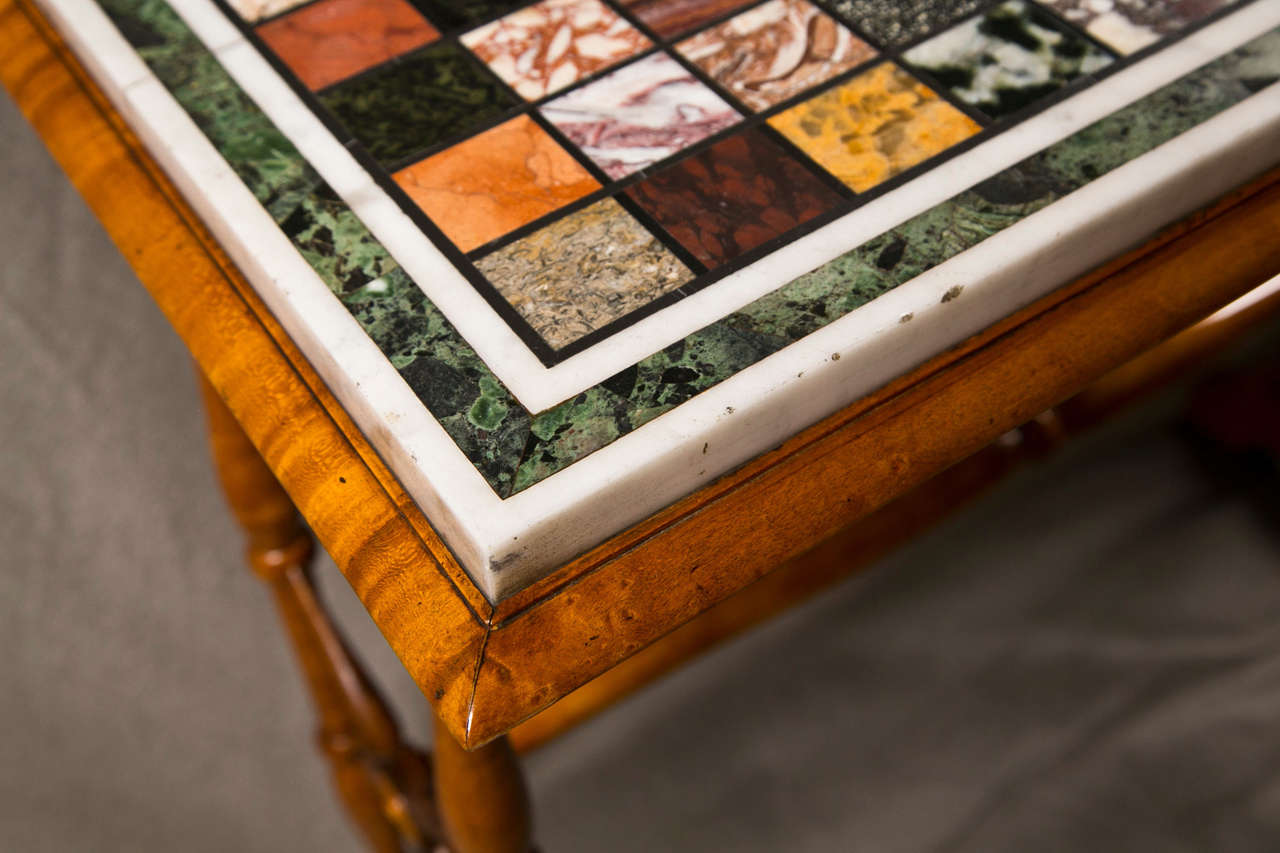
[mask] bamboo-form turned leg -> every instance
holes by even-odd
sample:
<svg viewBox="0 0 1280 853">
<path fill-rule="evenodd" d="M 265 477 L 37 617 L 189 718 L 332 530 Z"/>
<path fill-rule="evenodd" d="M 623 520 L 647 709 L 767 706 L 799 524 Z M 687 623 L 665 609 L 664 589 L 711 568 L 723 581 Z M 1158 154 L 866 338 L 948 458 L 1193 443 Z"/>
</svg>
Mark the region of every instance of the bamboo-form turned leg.
<svg viewBox="0 0 1280 853">
<path fill-rule="evenodd" d="M 514 752 L 507 738 L 503 737 L 472 751 L 464 750 L 435 716 L 434 758 L 438 807 L 452 849 L 460 853 L 528 853 L 531 842 L 531 824 L 529 803 L 523 777 Z"/>
<path fill-rule="evenodd" d="M 320 748 L 330 762 L 337 791 L 348 812 L 376 853 L 435 850 L 439 845 L 439 831 L 433 803 L 430 759 L 402 742 L 390 713 L 344 644 L 318 598 L 307 574 L 313 547 L 311 536 L 302 524 L 294 506 L 216 392 L 201 375 L 201 384 L 209 419 L 212 449 L 218 474 L 232 510 L 248 538 L 247 559 L 252 568 L 270 588 L 293 645 L 320 718 L 318 738 Z"/>
</svg>

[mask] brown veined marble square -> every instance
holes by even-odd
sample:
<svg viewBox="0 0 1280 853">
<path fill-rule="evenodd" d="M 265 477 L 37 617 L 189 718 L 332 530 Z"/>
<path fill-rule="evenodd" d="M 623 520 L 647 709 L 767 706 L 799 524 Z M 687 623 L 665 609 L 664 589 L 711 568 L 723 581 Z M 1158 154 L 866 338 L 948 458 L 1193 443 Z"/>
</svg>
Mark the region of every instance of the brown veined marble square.
<svg viewBox="0 0 1280 853">
<path fill-rule="evenodd" d="M 874 49 L 807 0 L 771 0 L 681 42 L 677 48 L 685 57 L 695 63 L 745 105 L 756 111 L 764 110 L 828 80 L 872 58 L 877 53 Z"/>
<path fill-rule="evenodd" d="M 560 349 L 676 289 L 694 275 L 680 260 L 612 198 L 606 198 L 571 214 L 478 260 L 475 264 L 501 294 L 553 349 Z"/>
<path fill-rule="evenodd" d="M 394 174 L 396 182 L 462 251 L 469 251 L 599 189 L 599 183 L 568 153 L 528 116 L 519 116 L 401 170 Z"/>
<path fill-rule="evenodd" d="M 769 118 L 768 122 L 815 161 L 857 192 L 863 192 L 949 148 L 980 131 L 979 125 L 902 69 L 888 61 Z"/>
<path fill-rule="evenodd" d="M 532 101 L 564 88 L 583 78 L 620 62 L 650 47 L 651 43 L 639 30 L 598 0 L 543 0 L 469 32 L 461 37 L 462 43 L 486 63 L 493 72 L 523 97 Z"/>
<path fill-rule="evenodd" d="M 255 32 L 311 90 L 318 90 L 438 39 L 440 34 L 405 0 L 321 0 L 259 26 Z"/>
<path fill-rule="evenodd" d="M 714 268 L 836 207 L 842 197 L 760 130 L 753 129 L 729 137 L 629 188 L 627 194 L 659 222 L 668 233 L 709 268 Z"/>
<path fill-rule="evenodd" d="M 621 5 L 627 8 L 656 33 L 664 37 L 673 37 L 689 31 L 707 23 L 718 17 L 750 4 L 753 0 L 620 0 Z"/>
</svg>

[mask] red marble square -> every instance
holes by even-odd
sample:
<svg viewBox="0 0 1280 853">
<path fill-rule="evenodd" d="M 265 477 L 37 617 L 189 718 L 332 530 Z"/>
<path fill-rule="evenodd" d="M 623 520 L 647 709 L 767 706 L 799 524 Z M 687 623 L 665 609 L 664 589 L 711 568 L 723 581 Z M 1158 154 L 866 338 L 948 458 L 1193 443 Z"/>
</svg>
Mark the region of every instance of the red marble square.
<svg viewBox="0 0 1280 853">
<path fill-rule="evenodd" d="M 321 0 L 255 28 L 257 34 L 311 90 L 317 90 L 436 40 L 440 34 L 405 0 Z"/>
<path fill-rule="evenodd" d="M 673 238 L 709 268 L 714 268 L 830 210 L 843 198 L 759 130 L 749 130 L 721 141 L 629 188 L 625 193 L 656 219 Z"/>
</svg>

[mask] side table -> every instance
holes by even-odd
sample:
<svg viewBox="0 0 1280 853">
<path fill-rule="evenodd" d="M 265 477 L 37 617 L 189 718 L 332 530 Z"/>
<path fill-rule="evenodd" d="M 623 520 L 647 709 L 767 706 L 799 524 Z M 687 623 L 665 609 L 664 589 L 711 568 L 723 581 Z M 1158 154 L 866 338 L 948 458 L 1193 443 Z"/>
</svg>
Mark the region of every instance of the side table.
<svg viewBox="0 0 1280 853">
<path fill-rule="evenodd" d="M 1275 303 L 1269 296 L 1245 311 L 1185 334 L 1128 374 L 1114 374 L 1056 420 L 1040 414 L 1280 272 L 1280 247 L 1257 236 L 1278 233 L 1280 203 L 1275 172 L 1266 172 L 1074 282 L 1056 288 L 796 434 L 570 559 L 563 566 L 494 597 L 494 578 L 477 582 L 393 471 L 241 272 L 39 12 L 22 2 L 4 7 L 5 82 L 185 340 L 202 371 L 220 475 L 250 541 L 250 562 L 275 594 L 321 710 L 323 744 L 345 803 L 375 849 L 421 849 L 446 837 L 457 850 L 522 849 L 529 844 L 529 827 L 508 731 L 530 744 L 724 634 L 786 605 L 847 568 L 846 548 L 905 535 L 906 524 L 893 528 L 894 501 L 941 471 L 958 495 L 1010 464 L 1017 452 L 974 453 L 1023 424 L 1024 450 L 1051 442 L 1093 402 L 1099 410 L 1178 358 L 1193 357 Z M 343 571 L 437 711 L 439 727 L 432 761 L 399 742 L 392 723 L 317 604 L 304 575 L 312 541 L 293 511 L 295 506 Z M 875 520 L 828 540 L 832 534 L 868 516 Z M 574 697 L 538 717 L 531 716 L 566 695 Z M 786 562 L 826 539 L 808 559 Z M 584 693 L 571 692 L 602 674 Z"/>
</svg>

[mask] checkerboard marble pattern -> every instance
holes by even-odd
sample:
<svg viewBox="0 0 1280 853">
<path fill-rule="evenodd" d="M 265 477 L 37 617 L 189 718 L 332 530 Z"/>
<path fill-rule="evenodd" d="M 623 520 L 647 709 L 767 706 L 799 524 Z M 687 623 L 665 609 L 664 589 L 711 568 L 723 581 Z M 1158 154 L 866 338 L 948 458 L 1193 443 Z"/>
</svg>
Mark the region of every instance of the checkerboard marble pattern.
<svg viewBox="0 0 1280 853">
<path fill-rule="evenodd" d="M 1116 59 L 1183 29 L 1223 4 L 1224 0 L 1025 0 L 904 3 L 893 0 L 542 0 L 536 3 L 387 0 L 228 0 L 261 45 L 392 176 L 395 197 L 428 231 L 464 256 L 456 261 L 487 300 L 499 301 L 514 330 L 550 365 L 643 317 L 660 300 L 690 294 L 764 254 L 813 222 L 828 221 L 866 202 L 866 194 L 907 172 L 915 173 L 977 135 L 1015 123 L 1065 91 L 1087 86 Z M 599 234 L 647 234 L 645 252 L 618 247 L 608 261 L 573 267 L 574 252 L 535 251 L 586 221 L 598 224 L 602 210 L 613 225 Z M 750 202 L 741 180 L 745 161 L 753 164 Z M 660 281 L 646 272 L 659 256 Z"/>
</svg>

